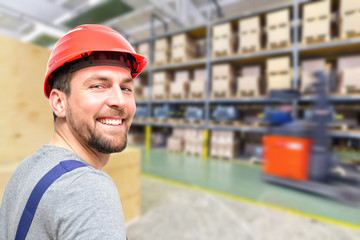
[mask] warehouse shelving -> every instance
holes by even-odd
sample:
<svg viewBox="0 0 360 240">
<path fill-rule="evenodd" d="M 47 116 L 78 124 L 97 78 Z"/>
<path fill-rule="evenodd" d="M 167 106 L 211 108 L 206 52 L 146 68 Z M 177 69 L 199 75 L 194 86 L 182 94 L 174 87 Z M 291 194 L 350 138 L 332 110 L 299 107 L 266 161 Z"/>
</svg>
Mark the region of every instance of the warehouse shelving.
<svg viewBox="0 0 360 240">
<path fill-rule="evenodd" d="M 210 113 L 211 106 L 218 104 L 234 104 L 242 106 L 250 104 L 263 104 L 264 106 L 273 102 L 266 95 L 262 95 L 252 98 L 220 98 L 216 99 L 210 98 L 210 84 L 211 68 L 213 64 L 229 63 L 239 66 L 250 63 L 258 64 L 263 66 L 268 58 L 279 56 L 288 56 L 291 58 L 292 74 L 292 87 L 297 90 L 300 76 L 299 71 L 300 61 L 320 57 L 333 57 L 342 56 L 349 54 L 360 53 L 360 51 L 354 51 L 355 48 L 360 50 L 360 38 L 348 39 L 344 40 L 342 39 L 334 38 L 327 42 L 308 45 L 304 45 L 300 42 L 301 14 L 301 6 L 312 1 L 310 0 L 295 0 L 291 3 L 285 3 L 278 6 L 242 14 L 228 18 L 214 20 L 210 8 L 208 10 L 207 22 L 205 24 L 184 28 L 174 32 L 157 35 L 152 30 L 152 35 L 150 39 L 135 43 L 138 44 L 145 42 L 150 43 L 150 64 L 146 72 L 148 85 L 151 86 L 153 73 L 161 71 L 177 71 L 187 69 L 206 68 L 206 89 L 203 99 L 155 100 L 151 98 L 151 89 L 150 87 L 148 100 L 138 101 L 137 104 L 148 106 L 148 120 L 141 122 L 134 122 L 134 126 L 149 127 L 160 127 L 171 128 L 175 127 L 184 128 L 200 128 L 206 130 L 223 130 L 243 132 L 265 133 L 266 129 L 262 127 L 248 126 L 214 126 L 209 123 L 211 118 Z M 217 57 L 211 57 L 211 35 L 212 27 L 218 24 L 230 22 L 234 24 L 240 19 L 260 15 L 263 19 L 265 14 L 282 9 L 290 9 L 291 20 L 289 18 L 292 38 L 290 46 L 284 48 L 273 50 L 263 49 L 254 53 L 241 54 L 237 52 L 227 56 Z M 200 58 L 196 58 L 182 63 L 171 63 L 160 66 L 152 66 L 154 50 L 154 41 L 158 39 L 167 38 L 180 33 L 186 33 L 197 38 L 202 38 L 206 40 L 206 55 Z M 152 109 L 153 105 L 160 105 L 162 104 L 200 104 L 204 106 L 205 110 L 204 124 L 200 125 L 165 123 L 155 122 L 151 121 Z M 360 102 L 360 95 L 330 95 L 329 99 L 331 103 L 344 102 L 350 104 Z M 333 137 L 360 138 L 360 132 L 335 130 L 337 131 L 331 131 L 329 135 Z M 306 95 L 293 102 L 295 115 L 297 112 L 297 105 L 304 103 L 310 103 L 314 101 L 314 96 Z M 150 147 L 150 142 L 145 144 Z"/>
</svg>

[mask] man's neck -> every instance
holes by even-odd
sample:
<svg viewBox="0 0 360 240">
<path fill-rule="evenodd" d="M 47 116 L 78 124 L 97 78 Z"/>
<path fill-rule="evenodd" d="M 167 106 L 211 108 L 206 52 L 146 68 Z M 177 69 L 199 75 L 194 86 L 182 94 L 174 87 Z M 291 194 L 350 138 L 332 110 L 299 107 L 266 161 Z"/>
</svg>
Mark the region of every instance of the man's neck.
<svg viewBox="0 0 360 240">
<path fill-rule="evenodd" d="M 66 130 L 55 127 L 52 138 L 49 144 L 52 145 L 62 147 L 71 151 L 83 159 L 95 168 L 101 170 L 107 163 L 110 157 L 110 154 L 106 154 L 100 153 L 82 144 L 71 134 Z"/>
</svg>

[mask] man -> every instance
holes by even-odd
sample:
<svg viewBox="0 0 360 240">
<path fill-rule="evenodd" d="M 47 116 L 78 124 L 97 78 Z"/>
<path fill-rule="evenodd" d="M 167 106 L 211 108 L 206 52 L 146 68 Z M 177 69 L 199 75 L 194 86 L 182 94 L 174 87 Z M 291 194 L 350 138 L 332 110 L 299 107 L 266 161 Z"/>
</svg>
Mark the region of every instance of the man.
<svg viewBox="0 0 360 240">
<path fill-rule="evenodd" d="M 54 129 L 53 136 L 49 144 L 42 147 L 34 154 L 22 161 L 11 177 L 5 190 L 0 211 L 0 240 L 14 239 L 18 234 L 18 227 L 25 224 L 19 223 L 29 215 L 24 209 L 33 190 L 40 185 L 40 179 L 61 162 L 67 160 L 75 160 L 81 162 L 83 166 L 67 172 L 55 180 L 47 189 L 40 200 L 30 226 L 24 235 L 28 239 L 126 239 L 122 208 L 116 187 L 110 177 L 100 170 L 107 164 L 111 153 L 122 151 L 126 146 L 127 135 L 136 108 L 132 91 L 134 78 L 143 70 L 147 62 L 146 58 L 136 54 L 130 44 L 117 32 L 106 27 L 97 25 L 82 25 L 74 29 L 61 38 L 54 47 L 49 60 L 44 85 L 44 91 L 54 115 Z"/>
</svg>

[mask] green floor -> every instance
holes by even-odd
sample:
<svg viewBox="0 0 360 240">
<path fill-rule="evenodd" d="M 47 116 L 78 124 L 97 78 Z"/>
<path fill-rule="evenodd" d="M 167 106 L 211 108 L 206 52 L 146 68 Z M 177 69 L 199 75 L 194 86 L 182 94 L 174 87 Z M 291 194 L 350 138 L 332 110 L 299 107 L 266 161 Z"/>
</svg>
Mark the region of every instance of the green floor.
<svg viewBox="0 0 360 240">
<path fill-rule="evenodd" d="M 360 208 L 349 207 L 328 199 L 312 195 L 294 190 L 273 185 L 262 181 L 260 167 L 256 165 L 252 165 L 238 161 L 230 161 L 210 159 L 206 160 L 196 157 L 173 153 L 163 150 L 151 149 L 153 150 L 143 150 L 142 157 L 142 173 L 148 175 L 163 179 L 169 180 L 192 187 L 198 188 L 236 198 L 242 201 L 249 201 L 253 203 L 277 208 L 292 213 L 328 222 L 353 228 L 360 230 Z"/>
</svg>

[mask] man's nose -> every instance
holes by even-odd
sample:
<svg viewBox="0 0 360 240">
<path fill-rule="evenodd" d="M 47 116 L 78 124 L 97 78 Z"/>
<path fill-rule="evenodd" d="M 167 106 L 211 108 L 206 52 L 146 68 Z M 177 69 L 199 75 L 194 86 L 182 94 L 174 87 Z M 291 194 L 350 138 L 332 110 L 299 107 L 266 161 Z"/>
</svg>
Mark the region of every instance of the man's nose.
<svg viewBox="0 0 360 240">
<path fill-rule="evenodd" d="M 107 102 L 107 104 L 111 107 L 123 108 L 125 105 L 125 101 L 123 93 L 120 87 L 118 86 L 114 86 L 116 87 L 112 87 L 109 94 Z"/>
</svg>

